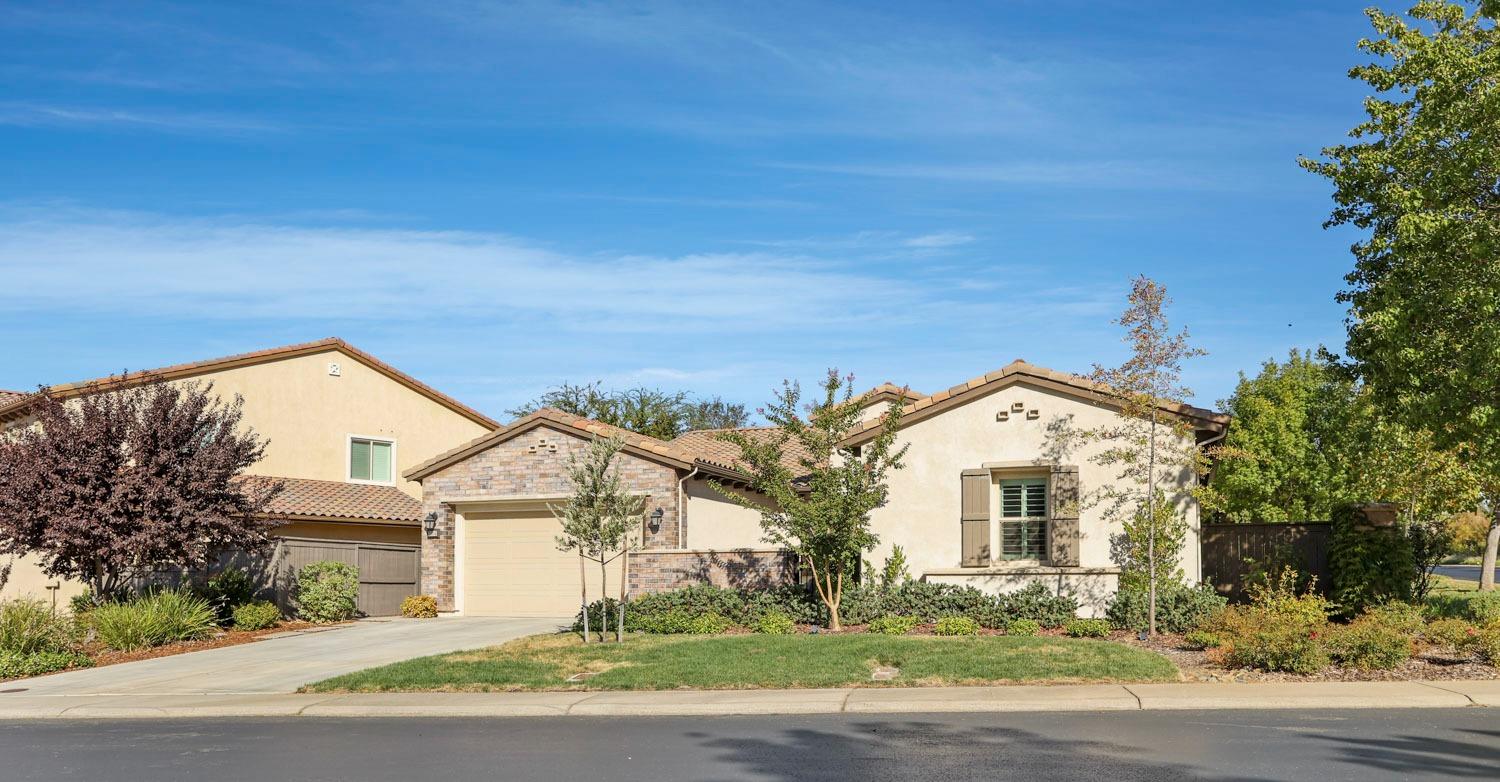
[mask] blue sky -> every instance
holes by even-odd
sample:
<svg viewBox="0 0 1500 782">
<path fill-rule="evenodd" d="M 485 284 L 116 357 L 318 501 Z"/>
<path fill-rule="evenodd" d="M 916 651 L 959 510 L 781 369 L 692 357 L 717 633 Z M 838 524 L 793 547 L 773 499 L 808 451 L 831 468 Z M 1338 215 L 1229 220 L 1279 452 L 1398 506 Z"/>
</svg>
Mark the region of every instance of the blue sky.
<svg viewBox="0 0 1500 782">
<path fill-rule="evenodd" d="M 1133 274 L 1157 277 L 1175 297 L 1174 316 L 1211 355 L 1191 363 L 1186 376 L 1202 405 L 1227 396 L 1237 373 L 1296 346 L 1342 345 L 1341 287 L 1353 234 L 1323 231 L 1330 188 L 1295 165 L 1296 156 L 1339 141 L 1360 116 L 1361 88 L 1344 76 L 1368 27 L 1357 3 L 926 2 L 868 3 L 32 3 L 9 1 L 0 16 L 0 327 L 7 335 L 0 388 L 19 389 L 338 335 L 494 415 L 560 381 L 659 386 L 761 405 L 782 378 L 815 379 L 828 365 L 855 373 L 861 386 L 888 380 L 930 393 L 1020 358 L 1071 372 L 1122 359 L 1115 317 Z"/>
</svg>

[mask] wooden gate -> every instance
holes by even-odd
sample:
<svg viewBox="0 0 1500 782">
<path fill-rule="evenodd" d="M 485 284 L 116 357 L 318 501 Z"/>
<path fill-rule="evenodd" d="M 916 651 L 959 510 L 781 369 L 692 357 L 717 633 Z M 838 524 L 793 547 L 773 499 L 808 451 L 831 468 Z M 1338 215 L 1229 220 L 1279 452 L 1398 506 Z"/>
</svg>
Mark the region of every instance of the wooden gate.
<svg viewBox="0 0 1500 782">
<path fill-rule="evenodd" d="M 1267 523 L 1220 523 L 1203 525 L 1200 541 L 1203 576 L 1221 594 L 1235 601 L 1243 598 L 1245 578 L 1259 566 L 1283 562 L 1298 566 L 1302 571 L 1315 577 L 1319 589 L 1326 593 L 1331 582 L 1328 556 L 1331 524 L 1327 522 L 1271 522 Z"/>
<path fill-rule="evenodd" d="M 288 610 L 296 572 L 309 563 L 326 560 L 340 561 L 358 568 L 360 581 L 358 601 L 358 610 L 366 616 L 385 616 L 399 614 L 401 601 L 408 596 L 418 594 L 419 546 L 402 544 L 333 541 L 317 539 L 283 538 L 278 543 L 275 559 L 276 600 L 283 610 Z"/>
</svg>

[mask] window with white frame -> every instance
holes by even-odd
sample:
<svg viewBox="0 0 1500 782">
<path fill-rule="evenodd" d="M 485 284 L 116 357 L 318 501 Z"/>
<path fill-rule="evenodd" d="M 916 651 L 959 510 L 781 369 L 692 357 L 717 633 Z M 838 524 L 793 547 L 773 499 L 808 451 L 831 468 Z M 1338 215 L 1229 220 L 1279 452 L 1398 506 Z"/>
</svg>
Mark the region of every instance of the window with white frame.
<svg viewBox="0 0 1500 782">
<path fill-rule="evenodd" d="M 393 483 L 393 467 L 394 441 L 360 437 L 349 437 L 349 480 L 382 483 Z"/>
<path fill-rule="evenodd" d="M 1000 484 L 1000 508 L 999 516 L 1001 557 L 1005 559 L 1027 559 L 1042 560 L 1046 557 L 1047 497 L 1047 480 L 1043 478 L 1003 479 Z"/>
</svg>

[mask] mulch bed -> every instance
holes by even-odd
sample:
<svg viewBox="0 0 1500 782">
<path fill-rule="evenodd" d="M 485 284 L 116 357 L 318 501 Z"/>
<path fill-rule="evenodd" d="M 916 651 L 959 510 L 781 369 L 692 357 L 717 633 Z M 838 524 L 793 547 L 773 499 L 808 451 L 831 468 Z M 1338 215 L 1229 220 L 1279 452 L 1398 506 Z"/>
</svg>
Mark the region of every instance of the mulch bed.
<svg viewBox="0 0 1500 782">
<path fill-rule="evenodd" d="M 1299 674 L 1224 667 L 1213 662 L 1208 651 L 1185 649 L 1181 636 L 1164 634 L 1142 642 L 1134 634 L 1117 632 L 1110 635 L 1111 640 L 1153 651 L 1166 657 L 1179 667 L 1184 681 L 1234 682 L 1400 681 L 1415 680 L 1500 680 L 1500 669 L 1474 657 L 1456 658 L 1437 648 L 1420 648 L 1415 656 L 1398 668 L 1390 670 L 1365 670 L 1332 666 L 1317 674 Z"/>
</svg>

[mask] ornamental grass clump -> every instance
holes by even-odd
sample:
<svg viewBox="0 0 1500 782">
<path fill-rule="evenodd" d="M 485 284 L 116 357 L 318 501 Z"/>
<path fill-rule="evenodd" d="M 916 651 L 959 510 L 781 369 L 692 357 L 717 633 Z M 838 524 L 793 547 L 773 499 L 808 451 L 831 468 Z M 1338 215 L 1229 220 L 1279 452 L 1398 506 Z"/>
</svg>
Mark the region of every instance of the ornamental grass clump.
<svg viewBox="0 0 1500 782">
<path fill-rule="evenodd" d="M 214 634 L 218 628 L 218 615 L 208 600 L 184 590 L 166 590 L 153 593 L 124 602 L 99 605 L 87 613 L 87 623 L 101 643 L 112 650 L 133 651 L 181 641 L 200 640 Z"/>
<path fill-rule="evenodd" d="M 70 617 L 56 612 L 43 601 L 23 598 L 0 603 L 0 652 L 28 655 L 44 652 L 56 652 L 72 650 L 79 638 L 74 623 Z"/>
</svg>

